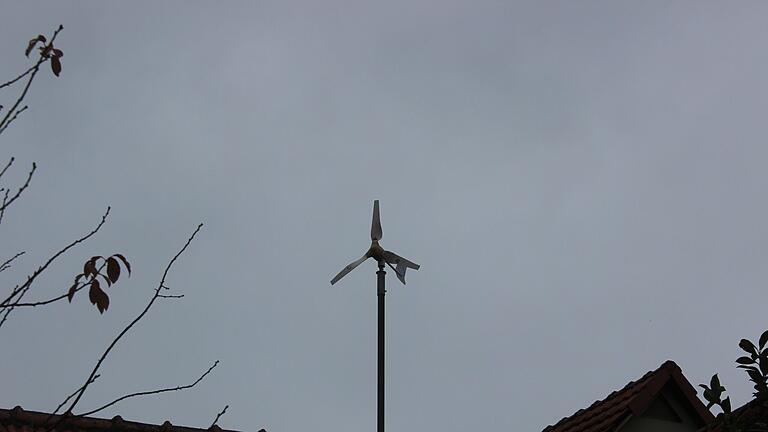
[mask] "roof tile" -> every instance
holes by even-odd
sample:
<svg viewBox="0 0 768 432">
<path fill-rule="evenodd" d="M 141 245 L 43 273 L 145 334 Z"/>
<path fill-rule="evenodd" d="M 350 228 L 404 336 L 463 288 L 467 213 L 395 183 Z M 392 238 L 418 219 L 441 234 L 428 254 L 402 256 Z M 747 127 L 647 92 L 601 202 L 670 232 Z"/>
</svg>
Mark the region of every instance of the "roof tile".
<svg viewBox="0 0 768 432">
<path fill-rule="evenodd" d="M 572 415 L 544 428 L 543 432 L 605 432 L 613 430 L 618 426 L 631 414 L 635 414 L 639 406 L 645 406 L 661 389 L 664 384 L 671 379 L 680 389 L 687 398 L 703 422 L 711 421 L 712 415 L 696 396 L 695 390 L 685 378 L 677 365 L 673 361 L 668 360 L 655 370 L 648 372 L 636 381 L 631 381 L 621 389 L 611 392 L 605 399 L 596 401 L 587 408 L 579 410 Z"/>
<path fill-rule="evenodd" d="M 0 408 L 0 432 L 50 432 L 50 427 L 57 424 L 65 426 L 56 428 L 73 432 L 97 432 L 101 431 L 108 432 L 208 432 L 209 429 L 194 428 L 172 425 L 170 421 L 166 421 L 161 425 L 156 425 L 122 420 L 121 416 L 116 416 L 111 419 L 57 415 L 53 416 L 47 413 L 24 410 L 18 406 L 10 410 Z M 236 432 L 234 431 L 224 431 L 217 429 L 223 432 Z"/>
</svg>

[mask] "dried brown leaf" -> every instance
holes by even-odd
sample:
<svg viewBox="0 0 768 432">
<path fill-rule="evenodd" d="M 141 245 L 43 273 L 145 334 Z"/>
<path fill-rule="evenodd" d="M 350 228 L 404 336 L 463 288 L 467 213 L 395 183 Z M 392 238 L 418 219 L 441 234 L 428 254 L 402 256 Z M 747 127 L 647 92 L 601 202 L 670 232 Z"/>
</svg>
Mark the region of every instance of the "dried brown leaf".
<svg viewBox="0 0 768 432">
<path fill-rule="evenodd" d="M 108 258 L 107 263 L 107 274 L 112 283 L 116 282 L 119 278 L 120 274 L 120 267 L 118 261 L 113 257 Z"/>
<path fill-rule="evenodd" d="M 100 287 L 98 280 L 94 278 L 91 283 L 89 291 L 89 299 L 92 304 L 96 304 L 98 300 L 98 298 L 99 292 L 103 292 Z"/>
<path fill-rule="evenodd" d="M 58 56 L 54 56 L 52 57 L 51 58 L 51 66 L 53 74 L 58 77 L 61 71 L 61 63 Z"/>
<path fill-rule="evenodd" d="M 72 300 L 76 291 L 78 284 L 78 283 L 76 280 L 70 288 L 69 288 L 67 296 L 69 302 L 71 303 Z"/>
<path fill-rule="evenodd" d="M 97 308 L 99 309 L 100 313 L 102 313 L 108 309 L 109 305 L 109 299 L 108 295 L 104 292 L 100 290 L 99 289 L 100 293 L 97 303 Z"/>
<path fill-rule="evenodd" d="M 131 272 L 131 268 L 130 264 L 125 257 L 121 254 L 117 253 L 117 254 L 112 255 L 120 259 L 124 264 L 125 265 L 129 275 L 129 277 Z"/>
<path fill-rule="evenodd" d="M 105 292 L 101 289 L 98 280 L 94 279 L 91 283 L 89 291 L 89 298 L 92 304 L 96 305 L 100 313 L 102 313 L 108 309 L 109 303 L 109 298 Z"/>
<path fill-rule="evenodd" d="M 25 51 L 25 55 L 28 57 L 31 52 L 34 48 L 38 42 L 46 42 L 46 38 L 42 35 L 38 35 L 38 36 L 30 40 L 27 47 Z"/>
<path fill-rule="evenodd" d="M 83 275 L 87 277 L 92 275 L 94 277 L 98 276 L 98 271 L 96 267 L 96 263 L 98 259 L 103 257 L 97 256 L 92 256 L 84 265 Z"/>
</svg>

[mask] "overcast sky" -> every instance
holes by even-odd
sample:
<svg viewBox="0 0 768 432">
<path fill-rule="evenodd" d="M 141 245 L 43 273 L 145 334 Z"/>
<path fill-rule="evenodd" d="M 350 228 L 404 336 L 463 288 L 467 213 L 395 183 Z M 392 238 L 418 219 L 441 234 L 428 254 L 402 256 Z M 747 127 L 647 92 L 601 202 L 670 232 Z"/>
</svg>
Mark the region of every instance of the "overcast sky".
<svg viewBox="0 0 768 432">
<path fill-rule="evenodd" d="M 17 312 L 0 331 L 0 407 L 49 411 L 83 382 L 106 343 L 145 305 L 164 268 L 199 222 L 206 224 L 167 282 L 184 300 L 160 302 L 115 350 L 81 406 L 81 412 L 122 394 L 191 382 L 217 358 L 222 365 L 194 390 L 123 402 L 101 416 L 207 427 L 225 404 L 231 405 L 220 426 L 238 430 L 358 432 L 376 427 L 376 319 L 375 264 L 369 261 L 332 287 L 329 279 L 368 248 L 372 201 L 380 198 L 384 246 L 422 265 L 402 287 L 389 271 L 387 303 L 387 424 L 390 431 L 539 431 L 672 358 L 695 386 L 718 371 L 736 406 L 752 395 L 746 376 L 734 368 L 740 337 L 756 338 L 765 328 L 768 245 L 766 113 L 768 109 L 768 4 L 761 2 L 551 2 L 453 1 L 99 2 L 3 2 L 0 29 L 0 78 L 8 79 L 31 64 L 23 55 L 27 39 L 65 25 L 56 45 L 64 51 L 62 75 L 42 71 L 27 100 L 30 107 L 2 137 L 3 160 L 15 155 L 17 162 L 3 185 L 19 184 L 33 160 L 40 166 L 29 190 L 2 219 L 2 259 L 22 249 L 28 252 L 0 281 L 11 287 L 58 248 L 93 228 L 109 204 L 113 213 L 99 235 L 58 262 L 29 294 L 30 301 L 63 293 L 88 256 L 122 252 L 133 263 L 133 276 L 110 289 L 111 308 L 101 317 L 82 292 L 71 302 Z"/>
</svg>

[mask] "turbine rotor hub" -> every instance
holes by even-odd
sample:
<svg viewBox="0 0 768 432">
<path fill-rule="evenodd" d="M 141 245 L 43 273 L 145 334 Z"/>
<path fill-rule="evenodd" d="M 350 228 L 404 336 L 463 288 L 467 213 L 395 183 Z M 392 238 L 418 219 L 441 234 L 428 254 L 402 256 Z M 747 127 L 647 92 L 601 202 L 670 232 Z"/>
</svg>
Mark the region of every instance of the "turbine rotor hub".
<svg viewBox="0 0 768 432">
<path fill-rule="evenodd" d="M 385 262 L 384 253 L 384 249 L 379 245 L 378 241 L 373 241 L 368 251 L 367 255 L 372 258 L 380 262 Z"/>
</svg>

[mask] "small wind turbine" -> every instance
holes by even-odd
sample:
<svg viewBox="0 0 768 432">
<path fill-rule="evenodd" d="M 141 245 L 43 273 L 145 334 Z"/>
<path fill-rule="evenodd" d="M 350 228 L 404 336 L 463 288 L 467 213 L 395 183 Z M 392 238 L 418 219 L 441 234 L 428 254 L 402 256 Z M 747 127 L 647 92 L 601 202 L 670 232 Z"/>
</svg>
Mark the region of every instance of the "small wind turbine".
<svg viewBox="0 0 768 432">
<path fill-rule="evenodd" d="M 388 264 L 395 272 L 400 281 L 405 285 L 405 273 L 408 267 L 418 271 L 420 266 L 390 251 L 386 251 L 380 246 L 378 241 L 382 238 L 382 230 L 379 211 L 379 201 L 375 199 L 374 204 L 371 232 L 371 245 L 367 252 L 359 259 L 349 264 L 343 269 L 331 280 L 331 284 L 333 285 L 363 262 L 369 258 L 373 258 L 383 267 L 384 263 Z"/>
<path fill-rule="evenodd" d="M 389 265 L 395 272 L 400 281 L 405 285 L 405 274 L 408 267 L 418 271 L 420 266 L 390 251 L 385 250 L 379 245 L 379 241 L 382 237 L 382 230 L 379 212 L 379 201 L 375 199 L 374 203 L 371 233 L 371 245 L 366 253 L 359 259 L 349 264 L 336 275 L 330 282 L 333 285 L 362 263 L 369 258 L 373 258 L 378 262 L 377 281 L 378 311 L 378 379 L 377 432 L 384 432 L 384 318 L 385 276 L 384 265 Z"/>
</svg>

